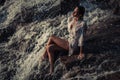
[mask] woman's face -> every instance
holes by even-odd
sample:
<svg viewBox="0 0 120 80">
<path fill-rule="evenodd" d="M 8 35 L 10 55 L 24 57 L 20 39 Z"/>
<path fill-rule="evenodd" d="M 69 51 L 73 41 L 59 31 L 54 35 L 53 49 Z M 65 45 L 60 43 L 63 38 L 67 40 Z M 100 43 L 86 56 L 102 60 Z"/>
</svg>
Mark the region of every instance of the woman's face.
<svg viewBox="0 0 120 80">
<path fill-rule="evenodd" d="M 77 6 L 74 10 L 72 15 L 74 16 L 72 17 L 79 17 L 80 13 L 79 15 L 79 10 Z"/>
</svg>

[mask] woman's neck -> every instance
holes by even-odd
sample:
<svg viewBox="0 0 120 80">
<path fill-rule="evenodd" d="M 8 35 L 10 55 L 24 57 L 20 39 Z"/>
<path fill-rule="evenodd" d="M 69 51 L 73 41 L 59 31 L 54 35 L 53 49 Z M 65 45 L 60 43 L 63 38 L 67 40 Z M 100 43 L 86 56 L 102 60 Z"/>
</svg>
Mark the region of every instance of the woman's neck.
<svg viewBox="0 0 120 80">
<path fill-rule="evenodd" d="M 78 17 L 74 17 L 74 20 L 77 21 L 80 19 Z"/>
<path fill-rule="evenodd" d="M 82 21 L 83 19 L 84 18 L 74 17 L 74 19 L 77 23 L 77 21 Z"/>
</svg>

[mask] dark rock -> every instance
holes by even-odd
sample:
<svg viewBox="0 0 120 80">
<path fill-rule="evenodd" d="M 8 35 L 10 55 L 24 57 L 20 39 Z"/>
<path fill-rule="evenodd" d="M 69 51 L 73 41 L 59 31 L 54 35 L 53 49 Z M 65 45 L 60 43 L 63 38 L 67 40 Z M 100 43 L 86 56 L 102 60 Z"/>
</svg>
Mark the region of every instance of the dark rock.
<svg viewBox="0 0 120 80">
<path fill-rule="evenodd" d="M 120 72 L 115 72 L 110 74 L 100 77 L 99 76 L 97 80 L 120 80 Z"/>
<path fill-rule="evenodd" d="M 3 6 L 6 1 L 7 0 L 0 0 L 0 5 Z"/>
<path fill-rule="evenodd" d="M 2 29 L 0 29 L 0 43 L 3 42 L 5 42 L 9 40 L 8 38 L 13 35 L 16 30 L 16 27 L 14 25 L 10 25 L 6 28 Z"/>
<path fill-rule="evenodd" d="M 79 5 L 80 0 L 61 0 L 61 14 L 66 14 L 70 11 L 74 11 L 73 10 L 77 5 Z"/>
</svg>

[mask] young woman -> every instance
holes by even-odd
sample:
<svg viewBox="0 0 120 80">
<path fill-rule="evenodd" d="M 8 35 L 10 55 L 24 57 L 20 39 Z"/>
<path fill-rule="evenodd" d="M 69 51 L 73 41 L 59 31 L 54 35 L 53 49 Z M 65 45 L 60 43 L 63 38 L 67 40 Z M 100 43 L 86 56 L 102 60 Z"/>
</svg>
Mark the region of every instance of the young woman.
<svg viewBox="0 0 120 80">
<path fill-rule="evenodd" d="M 55 51 L 60 51 L 65 50 L 69 52 L 69 56 L 71 56 L 75 54 L 78 54 L 78 59 L 82 60 L 80 59 L 84 58 L 83 49 L 82 50 L 83 46 L 83 41 L 84 33 L 86 32 L 85 30 L 86 28 L 85 23 L 83 19 L 85 11 L 85 8 L 81 6 L 77 6 L 74 10 L 71 17 L 69 17 L 67 23 L 68 21 L 68 28 L 69 36 L 69 40 L 67 41 L 58 37 L 54 36 L 54 35 L 50 37 L 47 43 L 45 53 L 43 55 L 42 59 L 44 59 L 48 56 L 50 64 L 50 75 L 53 71 L 53 64 L 54 56 L 56 56 Z"/>
</svg>

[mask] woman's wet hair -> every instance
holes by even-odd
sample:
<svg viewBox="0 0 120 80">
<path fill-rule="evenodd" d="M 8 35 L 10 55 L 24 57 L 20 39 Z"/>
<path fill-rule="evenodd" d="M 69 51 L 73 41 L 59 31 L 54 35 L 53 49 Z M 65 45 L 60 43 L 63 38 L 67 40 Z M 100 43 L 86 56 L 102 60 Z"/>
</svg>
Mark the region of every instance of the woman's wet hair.
<svg viewBox="0 0 120 80">
<path fill-rule="evenodd" d="M 83 6 L 77 5 L 79 6 L 75 6 L 78 7 L 79 12 L 78 13 L 83 17 L 85 12 L 85 8 Z"/>
</svg>

